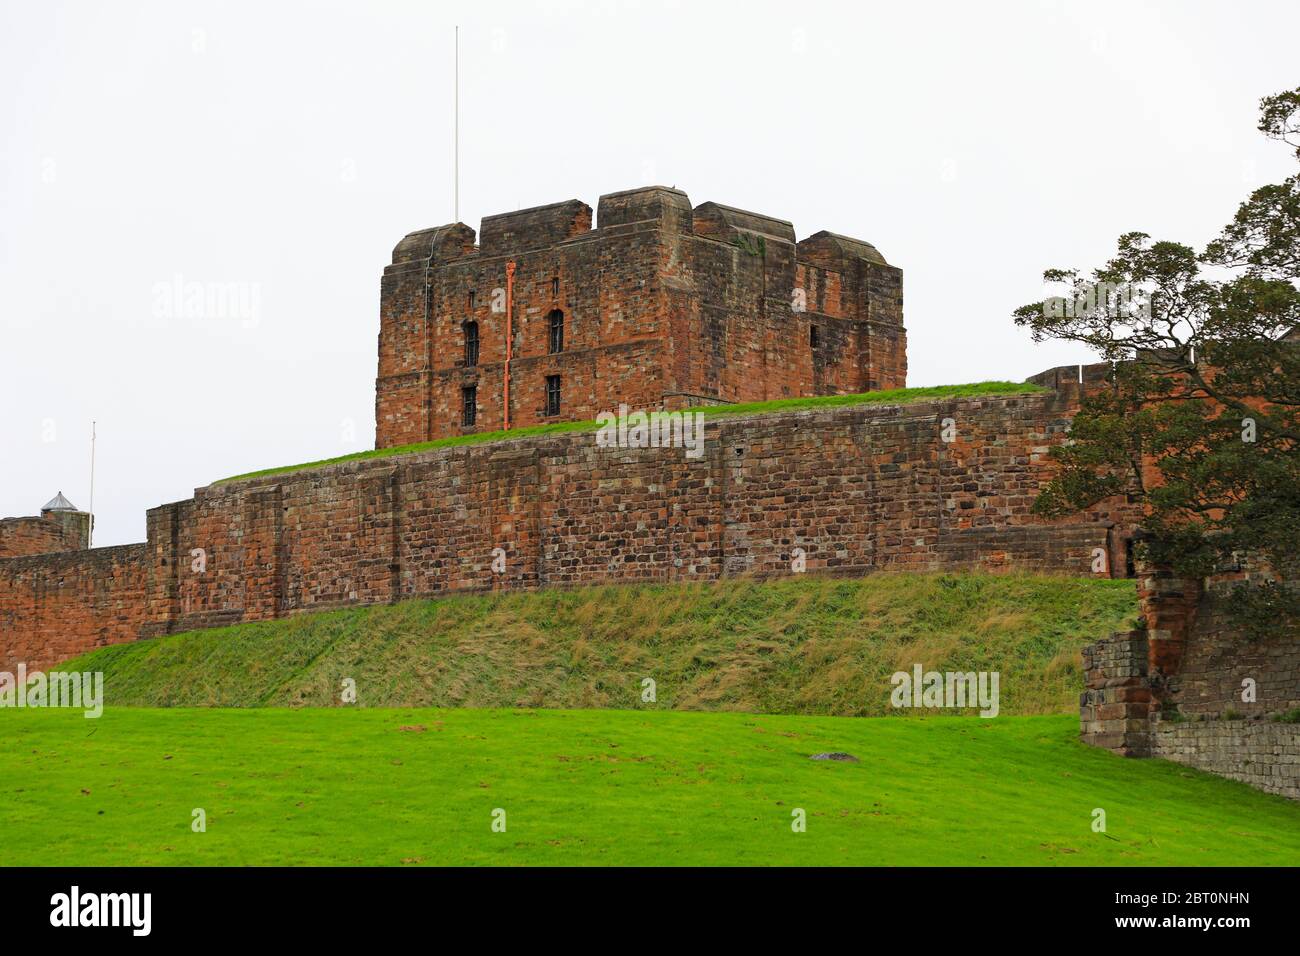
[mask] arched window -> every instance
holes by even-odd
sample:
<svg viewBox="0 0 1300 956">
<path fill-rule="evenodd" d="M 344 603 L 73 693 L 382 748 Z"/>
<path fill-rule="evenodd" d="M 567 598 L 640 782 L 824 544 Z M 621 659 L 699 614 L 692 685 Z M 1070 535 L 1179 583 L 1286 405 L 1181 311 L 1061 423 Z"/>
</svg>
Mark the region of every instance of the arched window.
<svg viewBox="0 0 1300 956">
<path fill-rule="evenodd" d="M 465 363 L 467 367 L 477 366 L 479 359 L 479 328 L 477 322 L 472 320 L 464 323 Z"/>
<path fill-rule="evenodd" d="M 556 309 L 549 313 L 549 352 L 553 354 L 562 352 L 564 347 L 564 316 L 561 310 Z"/>
</svg>

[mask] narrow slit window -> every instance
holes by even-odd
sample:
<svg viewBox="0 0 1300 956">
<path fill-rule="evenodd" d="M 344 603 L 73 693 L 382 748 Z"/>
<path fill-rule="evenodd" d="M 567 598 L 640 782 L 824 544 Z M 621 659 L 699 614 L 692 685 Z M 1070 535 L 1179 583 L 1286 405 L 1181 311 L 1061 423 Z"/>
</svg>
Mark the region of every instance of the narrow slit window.
<svg viewBox="0 0 1300 956">
<path fill-rule="evenodd" d="M 816 349 L 819 345 L 819 328 L 815 325 L 811 325 L 809 333 L 809 343 L 810 347 Z"/>
<path fill-rule="evenodd" d="M 477 366 L 479 361 L 479 327 L 475 320 L 464 323 L 465 365 L 471 367 Z"/>
<path fill-rule="evenodd" d="M 473 310 L 475 307 L 475 300 L 476 296 L 474 291 L 469 291 L 467 297 L 467 306 L 469 310 Z"/>
<path fill-rule="evenodd" d="M 558 309 L 552 311 L 549 316 L 549 352 L 553 354 L 562 352 L 564 348 L 564 314 Z"/>
<path fill-rule="evenodd" d="M 553 297 L 559 297 L 559 289 L 560 281 L 558 277 L 553 277 L 551 281 L 551 291 Z"/>
<path fill-rule="evenodd" d="M 468 427 L 476 424 L 477 386 L 464 386 L 462 390 L 462 426 Z"/>
<path fill-rule="evenodd" d="M 560 414 L 561 402 L 561 377 L 558 375 L 546 376 L 546 416 L 554 416 Z"/>
</svg>

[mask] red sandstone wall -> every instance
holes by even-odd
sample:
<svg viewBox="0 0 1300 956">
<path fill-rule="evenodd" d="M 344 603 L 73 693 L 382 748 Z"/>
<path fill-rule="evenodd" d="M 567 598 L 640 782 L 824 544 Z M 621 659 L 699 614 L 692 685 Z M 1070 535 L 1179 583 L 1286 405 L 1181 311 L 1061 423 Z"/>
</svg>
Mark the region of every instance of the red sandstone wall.
<svg viewBox="0 0 1300 956">
<path fill-rule="evenodd" d="M 902 274 L 867 243 L 821 232 L 796 244 L 793 227 L 787 222 L 706 202 L 692 211 L 692 229 L 664 236 L 670 250 L 664 273 L 681 281 L 670 289 L 675 374 L 681 390 L 741 402 L 801 396 L 850 393 L 904 386 L 906 370 L 906 342 L 902 324 Z M 802 310 L 794 308 L 794 292 L 803 292 Z M 810 331 L 816 326 L 818 343 L 813 346 Z"/>
<path fill-rule="evenodd" d="M 14 672 L 20 661 L 30 670 L 41 670 L 95 647 L 137 639 L 146 620 L 149 590 L 149 571 L 144 543 L 134 545 L 0 560 L 0 671 Z"/>
<path fill-rule="evenodd" d="M 1055 393 L 884 408 L 867 406 L 708 421 L 704 456 L 691 460 L 681 448 L 601 449 L 590 432 L 537 437 L 364 461 L 198 489 L 194 498 L 150 510 L 147 545 L 0 562 L 0 616 L 9 657 L 47 664 L 93 646 L 176 630 L 450 592 L 629 581 L 698 580 L 739 573 L 787 575 L 794 548 L 803 548 L 809 572 L 864 573 L 879 569 L 1014 568 L 1089 574 L 1094 548 L 1117 548 L 1112 522 L 1132 522 L 1122 509 L 1099 509 L 1070 524 L 1043 524 L 1029 513 L 1040 484 L 1047 476 L 1046 448 L 1062 436 L 1070 409 Z M 953 419 L 955 441 L 941 440 L 943 422 Z M 496 547 L 506 556 L 502 574 L 491 568 Z"/>
<path fill-rule="evenodd" d="M 507 262 L 514 262 L 510 415 L 512 427 L 584 419 L 626 403 L 635 408 L 658 405 L 665 391 L 665 301 L 654 280 L 662 258 L 661 220 L 620 221 L 613 206 L 600 231 L 590 231 L 591 209 L 577 202 L 485 218 L 482 244 L 469 252 L 459 242 L 440 244 L 438 231 L 428 232 L 414 246 L 422 256 L 400 244 L 382 282 L 380 352 L 376 402 L 377 448 L 504 428 L 504 368 L 507 334 L 506 312 L 494 310 L 494 300 L 507 285 Z M 545 377 L 560 374 L 564 385 L 560 415 L 545 415 Z M 564 350 L 558 354 L 549 353 L 549 314 L 556 308 L 564 314 Z M 465 321 L 479 324 L 479 365 L 465 367 Z M 462 388 L 477 385 L 478 413 L 475 426 L 462 427 Z"/>
<path fill-rule="evenodd" d="M 0 518 L 0 558 L 5 558 L 44 554 L 69 550 L 84 545 L 80 531 L 77 527 L 40 517 Z"/>
</svg>

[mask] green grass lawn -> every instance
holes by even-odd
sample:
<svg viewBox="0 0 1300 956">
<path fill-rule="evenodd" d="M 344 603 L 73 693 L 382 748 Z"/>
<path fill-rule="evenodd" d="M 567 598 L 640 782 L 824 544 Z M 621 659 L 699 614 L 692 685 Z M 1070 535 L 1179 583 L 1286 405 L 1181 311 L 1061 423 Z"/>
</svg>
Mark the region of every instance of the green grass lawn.
<svg viewBox="0 0 1300 956">
<path fill-rule="evenodd" d="M 123 864 L 494 864 L 1257 865 L 1300 864 L 1300 805 L 1167 762 L 1128 760 L 1079 744 L 1073 716 L 877 719 L 676 712 L 501 710 L 159 709 L 110 707 L 98 721 L 72 711 L 0 710 L 0 829 L 0 866 Z M 861 763 L 813 762 L 809 754 L 838 749 L 857 755 Z M 807 832 L 791 832 L 793 809 L 806 811 Z M 191 832 L 193 809 L 206 810 L 207 831 Z M 506 810 L 506 833 L 491 832 L 492 812 Z M 1091 830 L 1095 808 L 1106 812 L 1107 833 Z"/>
<path fill-rule="evenodd" d="M 838 407 L 865 404 L 906 404 L 947 399 L 1038 393 L 1048 390 L 1035 384 L 1000 381 L 986 381 L 966 384 L 891 389 L 855 394 L 795 398 L 736 404 L 701 406 L 692 410 L 710 417 L 756 414 Z M 328 459 L 264 469 L 221 479 L 213 484 L 221 484 L 249 478 L 271 476 L 346 462 L 416 453 L 437 449 L 552 434 L 596 430 L 597 424 L 594 420 L 551 423 L 502 431 L 482 432 L 381 449 L 370 449 Z"/>
<path fill-rule="evenodd" d="M 1076 712 L 1082 683 L 1078 650 L 1085 644 L 1131 625 L 1137 608 L 1133 581 L 971 573 L 963 574 L 877 574 L 855 579 L 801 575 L 769 582 L 735 578 L 706 583 L 613 586 L 490 595 L 467 595 L 337 611 L 180 634 L 103 648 L 60 668 L 104 673 L 107 706 L 338 706 L 343 679 L 355 680 L 359 705 L 379 707 L 515 707 L 639 709 L 642 680 L 656 681 L 658 709 L 731 710 L 759 713 L 879 716 L 889 713 L 890 675 L 920 662 L 926 669 L 1000 672 L 1001 715 Z"/>
</svg>

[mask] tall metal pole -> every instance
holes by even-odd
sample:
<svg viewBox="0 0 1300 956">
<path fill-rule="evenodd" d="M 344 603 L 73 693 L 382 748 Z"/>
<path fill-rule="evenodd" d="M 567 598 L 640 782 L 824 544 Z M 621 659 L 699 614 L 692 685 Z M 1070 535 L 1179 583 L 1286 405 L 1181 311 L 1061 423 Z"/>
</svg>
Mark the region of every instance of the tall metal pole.
<svg viewBox="0 0 1300 956">
<path fill-rule="evenodd" d="M 94 516 L 94 482 L 95 460 L 96 422 L 92 420 L 91 462 L 90 471 L 90 501 L 89 506 L 90 516 L 87 546 L 93 548 Z"/>
<path fill-rule="evenodd" d="M 459 175 L 459 28 L 456 24 L 455 31 L 455 54 L 454 58 L 455 68 L 454 93 L 454 210 L 453 222 L 459 222 L 458 199 Z"/>
</svg>

